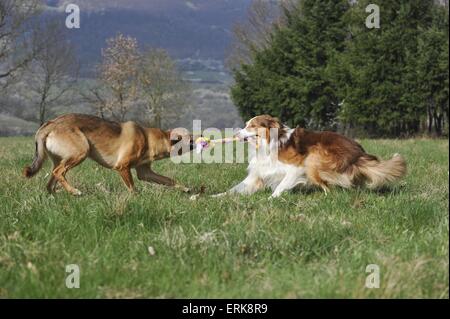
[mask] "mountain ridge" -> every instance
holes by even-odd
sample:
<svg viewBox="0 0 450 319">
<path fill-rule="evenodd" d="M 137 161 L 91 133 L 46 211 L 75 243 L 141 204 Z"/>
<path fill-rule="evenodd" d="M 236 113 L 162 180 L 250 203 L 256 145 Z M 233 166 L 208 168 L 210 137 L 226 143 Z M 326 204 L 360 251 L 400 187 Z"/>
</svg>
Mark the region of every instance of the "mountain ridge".
<svg viewBox="0 0 450 319">
<path fill-rule="evenodd" d="M 65 6 L 70 3 L 79 5 L 81 16 L 81 28 L 69 30 L 69 37 L 75 45 L 82 62 L 90 67 L 99 61 L 101 52 L 106 43 L 106 39 L 115 36 L 118 32 L 138 38 L 139 45 L 165 48 L 175 58 L 180 59 L 193 57 L 198 58 L 211 58 L 223 61 L 226 57 L 231 41 L 233 24 L 244 18 L 250 0 L 240 0 L 236 1 L 226 0 L 193 0 L 189 1 L 179 0 L 153 0 L 149 1 L 139 0 L 124 1 L 120 0 L 111 1 L 99 0 L 94 1 L 80 0 L 46 0 L 46 15 L 56 15 L 62 22 L 66 19 Z"/>
</svg>

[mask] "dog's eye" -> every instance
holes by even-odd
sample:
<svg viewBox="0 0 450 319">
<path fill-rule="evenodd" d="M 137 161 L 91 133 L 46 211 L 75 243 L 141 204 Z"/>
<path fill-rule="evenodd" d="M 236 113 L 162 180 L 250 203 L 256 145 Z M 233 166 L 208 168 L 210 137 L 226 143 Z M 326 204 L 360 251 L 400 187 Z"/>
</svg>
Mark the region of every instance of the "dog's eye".
<svg viewBox="0 0 450 319">
<path fill-rule="evenodd" d="M 176 136 L 178 137 L 173 137 L 175 138 L 171 139 L 171 144 L 172 146 L 176 144 L 182 140 L 182 137 L 180 136 Z"/>
</svg>

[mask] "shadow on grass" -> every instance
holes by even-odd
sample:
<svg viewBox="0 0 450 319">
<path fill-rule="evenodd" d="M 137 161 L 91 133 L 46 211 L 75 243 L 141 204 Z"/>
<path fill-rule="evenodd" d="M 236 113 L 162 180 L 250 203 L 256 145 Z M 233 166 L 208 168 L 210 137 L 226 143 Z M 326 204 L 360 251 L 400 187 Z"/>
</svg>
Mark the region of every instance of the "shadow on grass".
<svg viewBox="0 0 450 319">
<path fill-rule="evenodd" d="M 402 190 L 403 189 L 404 189 L 406 185 L 402 184 L 397 184 L 399 185 L 386 185 L 376 189 L 371 190 L 367 190 L 369 191 L 376 194 L 384 196 L 389 195 L 400 195 Z"/>
<path fill-rule="evenodd" d="M 296 187 L 289 192 L 292 192 L 294 194 L 298 194 L 309 195 L 317 193 L 324 193 L 323 190 L 318 187 L 311 185 L 306 185 L 308 186 L 302 185 Z"/>
<path fill-rule="evenodd" d="M 358 186 L 353 188 L 348 189 L 337 186 L 332 186 L 330 189 L 330 193 L 338 191 L 354 191 L 366 193 L 371 193 L 380 195 L 384 196 L 389 195 L 399 195 L 403 186 L 401 185 L 388 185 L 375 189 L 370 189 L 366 187 L 362 186 Z M 324 193 L 322 189 L 313 185 L 306 186 L 302 185 L 294 188 L 291 192 L 295 194 L 311 195 L 317 193 Z"/>
</svg>

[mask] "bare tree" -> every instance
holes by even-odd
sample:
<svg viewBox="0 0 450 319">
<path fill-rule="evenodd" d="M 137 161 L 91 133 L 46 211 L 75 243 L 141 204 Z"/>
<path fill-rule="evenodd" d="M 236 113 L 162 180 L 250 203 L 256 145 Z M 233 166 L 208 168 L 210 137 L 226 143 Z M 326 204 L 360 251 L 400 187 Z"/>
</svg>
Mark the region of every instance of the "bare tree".
<svg viewBox="0 0 450 319">
<path fill-rule="evenodd" d="M 285 18 L 284 12 L 292 10 L 295 8 L 298 1 L 292 0 L 269 1 L 267 0 L 253 0 L 248 10 L 246 21 L 235 25 L 233 29 L 233 38 L 229 56 L 226 61 L 229 69 L 237 69 L 243 64 L 252 64 L 255 53 L 265 49 L 270 45 L 272 35 L 275 28 L 284 25 L 286 16 Z"/>
<path fill-rule="evenodd" d="M 99 68 L 100 76 L 101 81 L 110 93 L 104 100 L 106 103 L 104 107 L 109 111 L 114 119 L 119 121 L 123 121 L 130 109 L 135 103 L 138 95 L 137 88 L 138 84 L 137 79 L 138 65 L 139 59 L 138 44 L 136 39 L 131 37 L 119 34 L 115 37 L 107 40 L 107 48 L 102 51 L 102 62 Z M 97 88 L 93 96 L 101 93 Z M 97 98 L 102 96 L 99 94 Z"/>
<path fill-rule="evenodd" d="M 77 78 L 78 72 L 78 63 L 75 55 L 74 48 L 67 39 L 66 32 L 63 24 L 56 20 L 54 21 L 46 21 L 34 29 L 32 37 L 33 46 L 36 54 L 33 60 L 26 69 L 29 71 L 27 78 L 28 87 L 32 94 L 31 99 L 37 99 L 39 110 L 39 118 L 40 124 L 45 123 L 47 112 L 56 104 L 68 101 L 68 94 L 73 88 Z"/>
<path fill-rule="evenodd" d="M 164 49 L 147 49 L 143 54 L 141 58 L 139 70 L 139 81 L 144 101 L 148 124 L 159 128 L 170 125 L 177 121 L 184 113 L 183 108 L 188 103 L 189 95 L 189 87 L 179 71 L 174 60 L 169 55 Z"/>
<path fill-rule="evenodd" d="M 33 58 L 35 53 L 25 34 L 32 29 L 32 19 L 39 11 L 40 0 L 0 0 L 0 79 L 5 86 L 8 80 L 20 70 L 22 70 Z"/>
<path fill-rule="evenodd" d="M 96 115 L 102 118 L 107 118 L 108 110 L 108 99 L 105 93 L 106 89 L 102 83 L 95 79 L 95 83 L 82 87 L 79 87 L 78 92 L 84 102 L 85 102 L 92 106 L 96 110 Z"/>
</svg>

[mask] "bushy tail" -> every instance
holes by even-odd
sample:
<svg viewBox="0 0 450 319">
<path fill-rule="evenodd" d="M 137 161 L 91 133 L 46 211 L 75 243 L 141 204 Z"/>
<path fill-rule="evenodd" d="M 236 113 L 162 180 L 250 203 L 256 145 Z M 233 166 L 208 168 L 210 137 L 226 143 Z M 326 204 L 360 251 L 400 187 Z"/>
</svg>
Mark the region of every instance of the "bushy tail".
<svg viewBox="0 0 450 319">
<path fill-rule="evenodd" d="M 391 159 L 387 160 L 380 160 L 376 159 L 376 157 L 369 155 L 361 157 L 356 165 L 360 175 L 364 176 L 366 186 L 370 188 L 377 188 L 385 185 L 399 179 L 405 175 L 407 170 L 405 161 L 403 157 L 399 154 L 395 154 Z"/>
<path fill-rule="evenodd" d="M 23 171 L 23 175 L 28 178 L 30 178 L 34 176 L 41 168 L 46 158 L 45 147 L 45 137 L 41 136 L 40 137 L 37 133 L 35 145 L 36 147 L 35 155 L 32 163 L 30 166 L 26 166 Z"/>
</svg>

